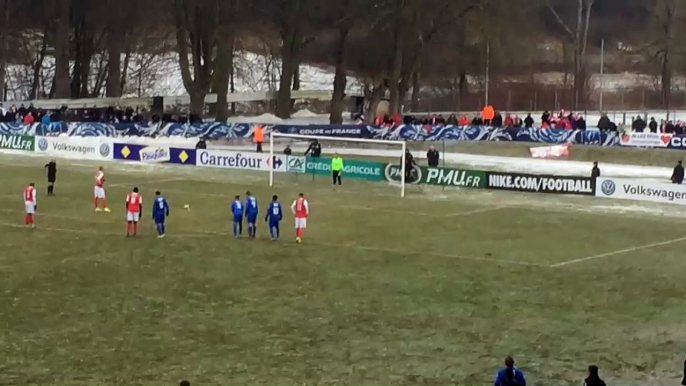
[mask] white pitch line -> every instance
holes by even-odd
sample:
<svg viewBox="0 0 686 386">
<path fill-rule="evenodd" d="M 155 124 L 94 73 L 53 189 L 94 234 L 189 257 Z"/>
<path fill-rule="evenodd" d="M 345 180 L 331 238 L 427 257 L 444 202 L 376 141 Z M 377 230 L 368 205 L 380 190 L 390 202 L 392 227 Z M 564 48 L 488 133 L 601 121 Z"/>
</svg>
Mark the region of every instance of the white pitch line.
<svg viewBox="0 0 686 386">
<path fill-rule="evenodd" d="M 586 257 L 565 262 L 551 265 L 550 264 L 550 268 L 557 268 L 567 266 L 584 262 L 601 258 L 613 256 L 645 249 L 653 248 L 655 247 L 674 244 L 679 242 L 686 241 L 686 237 L 682 237 L 680 238 L 674 239 L 661 242 L 653 243 L 624 249 L 601 254 Z"/>
<path fill-rule="evenodd" d="M 498 206 L 500 207 L 485 208 L 464 212 L 460 212 L 452 214 L 448 214 L 441 216 L 444 217 L 456 217 L 465 216 L 482 213 L 498 211 L 505 209 L 510 208 L 510 206 Z"/>
</svg>

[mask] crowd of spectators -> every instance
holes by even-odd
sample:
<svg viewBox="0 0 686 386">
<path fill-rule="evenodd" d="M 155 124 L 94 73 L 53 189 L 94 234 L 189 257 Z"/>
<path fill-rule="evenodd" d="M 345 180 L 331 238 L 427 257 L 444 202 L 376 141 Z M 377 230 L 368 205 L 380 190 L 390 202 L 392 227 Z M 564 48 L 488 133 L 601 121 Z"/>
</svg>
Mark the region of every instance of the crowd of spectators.
<svg viewBox="0 0 686 386">
<path fill-rule="evenodd" d="M 27 107 L 23 105 L 18 106 L 12 105 L 7 109 L 0 103 L 0 123 L 10 123 L 31 124 L 38 123 L 49 124 L 55 122 L 64 122 L 117 123 L 201 123 L 202 119 L 196 115 L 177 114 L 149 114 L 147 111 L 132 107 L 122 108 L 117 107 L 99 108 L 95 107 L 74 109 L 64 106 L 60 109 L 48 110 L 37 108 L 32 104 Z"/>
<path fill-rule="evenodd" d="M 487 126 L 499 128 L 528 128 L 539 127 L 545 129 L 555 128 L 557 129 L 586 130 L 587 124 L 584 116 L 578 113 L 568 113 L 563 110 L 557 113 L 545 111 L 537 122 L 530 113 L 523 117 L 516 114 L 504 113 L 491 108 L 491 110 L 484 109 L 483 113 L 478 113 L 471 118 L 465 114 L 452 114 L 446 119 L 441 114 L 424 116 L 407 115 L 402 117 L 399 114 L 393 117 L 387 115 L 377 118 L 373 123 L 378 126 L 395 127 L 401 124 L 431 126 Z M 599 122 L 599 129 L 602 122 L 603 130 L 617 130 L 617 126 L 608 120 L 606 125 L 604 121 Z M 362 123 L 363 117 L 359 116 L 357 122 Z"/>
</svg>

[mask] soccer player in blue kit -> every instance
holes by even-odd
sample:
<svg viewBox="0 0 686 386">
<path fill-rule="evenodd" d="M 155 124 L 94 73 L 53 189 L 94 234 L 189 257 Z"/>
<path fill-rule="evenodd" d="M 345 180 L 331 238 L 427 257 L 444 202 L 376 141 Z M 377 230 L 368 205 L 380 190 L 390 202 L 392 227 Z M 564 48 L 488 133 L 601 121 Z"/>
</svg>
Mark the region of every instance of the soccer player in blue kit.
<svg viewBox="0 0 686 386">
<path fill-rule="evenodd" d="M 242 235 L 242 226 L 243 222 L 244 208 L 239 195 L 235 195 L 235 200 L 232 205 L 231 209 L 233 216 L 233 224 L 234 236 L 238 237 Z"/>
<path fill-rule="evenodd" d="M 157 190 L 155 194 L 156 196 L 155 201 L 153 205 L 153 209 L 152 216 L 157 228 L 158 238 L 164 238 L 166 235 L 166 228 L 165 224 L 166 220 L 170 213 L 169 205 L 165 197 L 161 196 L 161 192 Z"/>
<path fill-rule="evenodd" d="M 283 213 L 281 204 L 278 201 L 278 196 L 274 195 L 271 202 L 265 218 L 269 223 L 270 232 L 272 241 L 278 241 L 280 234 L 280 230 L 279 225 L 283 218 Z"/>
<path fill-rule="evenodd" d="M 248 227 L 249 234 L 247 235 L 251 238 L 256 238 L 256 227 L 259 210 L 258 205 L 256 198 L 252 196 L 250 192 L 246 192 L 245 215 L 247 219 Z"/>
</svg>

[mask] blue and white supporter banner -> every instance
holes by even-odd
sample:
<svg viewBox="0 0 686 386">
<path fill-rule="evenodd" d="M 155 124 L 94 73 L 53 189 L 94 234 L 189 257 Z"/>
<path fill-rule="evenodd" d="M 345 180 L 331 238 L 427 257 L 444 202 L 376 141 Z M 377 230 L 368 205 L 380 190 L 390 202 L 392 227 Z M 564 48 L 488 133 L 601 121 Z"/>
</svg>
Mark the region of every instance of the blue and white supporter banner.
<svg viewBox="0 0 686 386">
<path fill-rule="evenodd" d="M 443 126 L 403 125 L 393 128 L 362 125 L 258 125 L 265 128 L 266 133 L 273 131 L 292 134 L 355 138 L 380 139 L 414 141 L 508 141 L 553 144 L 582 144 L 602 146 L 620 146 L 620 138 L 617 133 L 609 132 L 555 129 L 473 127 Z M 71 122 L 67 123 L 35 124 L 29 125 L 0 123 L 0 134 L 9 135 L 33 135 L 49 137 L 60 136 L 87 137 L 147 137 L 151 138 L 164 137 L 203 138 L 211 140 L 251 139 L 258 124 L 228 123 L 207 123 L 194 125 L 170 123 L 166 124 L 145 124 L 123 123 L 112 124 Z"/>
</svg>

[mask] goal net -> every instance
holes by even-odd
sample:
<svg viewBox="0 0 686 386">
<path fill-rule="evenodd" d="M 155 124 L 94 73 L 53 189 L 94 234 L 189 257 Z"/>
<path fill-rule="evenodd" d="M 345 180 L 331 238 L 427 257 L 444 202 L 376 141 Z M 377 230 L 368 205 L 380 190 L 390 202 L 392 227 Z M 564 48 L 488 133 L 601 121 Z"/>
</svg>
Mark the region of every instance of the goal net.
<svg viewBox="0 0 686 386">
<path fill-rule="evenodd" d="M 279 133 L 271 133 L 269 146 L 270 158 L 287 155 L 285 173 L 280 173 L 270 170 L 269 182 L 270 186 L 312 181 L 319 186 L 345 184 L 359 185 L 362 181 L 375 182 L 391 182 L 393 186 L 399 187 L 401 197 L 405 197 L 405 184 L 406 180 L 405 165 L 406 143 L 402 141 L 394 141 L 302 135 Z M 336 180 L 335 166 L 335 157 L 340 157 L 344 168 L 340 174 L 340 181 Z"/>
</svg>

